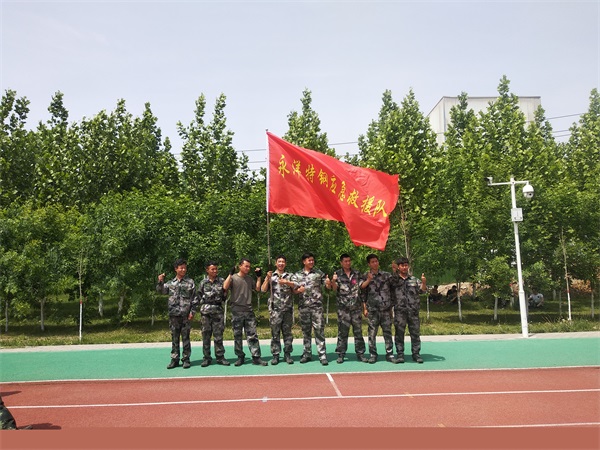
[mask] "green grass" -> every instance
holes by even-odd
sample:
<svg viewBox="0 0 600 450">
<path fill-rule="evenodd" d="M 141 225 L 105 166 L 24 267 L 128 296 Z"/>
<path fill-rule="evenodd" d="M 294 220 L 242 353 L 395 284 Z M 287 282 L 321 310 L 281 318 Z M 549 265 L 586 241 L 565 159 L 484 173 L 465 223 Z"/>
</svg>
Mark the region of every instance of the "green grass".
<svg viewBox="0 0 600 450">
<path fill-rule="evenodd" d="M 31 318 L 19 320 L 9 318 L 8 331 L 5 331 L 5 322 L 1 325 L 0 344 L 3 347 L 45 346 L 50 345 L 170 342 L 170 334 L 165 311 L 161 310 L 152 326 L 149 311 L 140 311 L 140 316 L 126 325 L 116 320 L 116 302 L 106 301 L 104 318 L 100 318 L 93 304 L 87 305 L 86 316 L 90 321 L 83 326 L 81 343 L 79 339 L 79 326 L 75 319 L 78 315 L 78 303 L 64 300 L 53 301 L 48 307 L 48 317 L 45 322 L 45 330 L 41 331 L 38 319 Z M 493 303 L 488 301 L 473 301 L 465 300 L 462 304 L 462 320 L 459 319 L 457 305 L 430 305 L 430 314 L 428 319 L 424 298 L 421 305 L 421 335 L 521 334 L 521 321 L 518 309 L 510 306 L 498 310 L 497 320 L 493 320 Z M 563 298 L 561 309 L 558 301 L 546 300 L 543 309 L 529 311 L 529 333 L 600 331 L 600 316 L 597 305 L 595 317 L 591 317 L 590 295 L 573 296 L 572 305 L 572 320 L 568 321 L 567 304 Z M 266 304 L 263 297 L 260 305 L 258 334 L 261 340 L 271 339 Z M 332 297 L 330 303 L 328 321 L 325 331 L 326 337 L 337 337 L 337 319 L 335 311 L 335 302 Z M 200 323 L 195 319 L 191 337 L 195 341 L 201 341 Z M 230 318 L 226 324 L 224 339 L 233 340 Z M 300 325 L 296 322 L 293 329 L 295 338 L 302 337 Z M 363 336 L 367 331 L 366 318 L 363 322 Z M 159 302 L 161 306 L 167 307 L 163 302 Z"/>
</svg>

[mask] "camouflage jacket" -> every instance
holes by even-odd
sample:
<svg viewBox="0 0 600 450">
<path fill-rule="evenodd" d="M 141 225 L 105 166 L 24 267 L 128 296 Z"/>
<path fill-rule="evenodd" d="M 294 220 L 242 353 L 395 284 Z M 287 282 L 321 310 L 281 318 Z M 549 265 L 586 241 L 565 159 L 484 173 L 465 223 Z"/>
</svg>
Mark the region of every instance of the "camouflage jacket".
<svg viewBox="0 0 600 450">
<path fill-rule="evenodd" d="M 325 284 L 326 274 L 321 271 L 322 270 L 312 268 L 308 273 L 302 270 L 293 275 L 292 280 L 296 285 L 296 288 L 304 286 L 305 287 L 305 291 L 299 295 L 299 307 L 302 308 L 323 306 L 322 299 L 323 295 L 322 290 Z"/>
<path fill-rule="evenodd" d="M 392 299 L 390 286 L 391 274 L 388 272 L 382 271 L 378 271 L 365 289 L 364 292 L 366 299 L 367 309 L 383 311 L 390 309 L 392 306 Z M 363 275 L 363 281 L 367 279 L 368 272 Z"/>
<path fill-rule="evenodd" d="M 393 303 L 395 308 L 420 308 L 420 299 L 419 294 L 423 292 L 420 289 L 421 281 L 413 276 L 408 276 L 405 280 L 396 273 L 394 273 L 391 278 L 391 283 L 393 298 Z"/>
<path fill-rule="evenodd" d="M 292 275 L 286 272 L 280 275 L 276 270 L 272 275 L 269 284 L 269 288 L 271 292 L 269 300 L 269 311 L 291 311 L 293 308 L 293 304 L 292 287 L 278 283 L 280 279 L 291 281 Z"/>
<path fill-rule="evenodd" d="M 183 279 L 179 280 L 175 277 L 175 278 L 165 283 L 159 282 L 156 287 L 157 292 L 169 295 L 168 300 L 168 312 L 169 316 L 183 316 L 187 317 L 190 313 L 195 314 L 198 303 L 196 296 L 196 290 L 194 280 L 186 276 Z"/>
<path fill-rule="evenodd" d="M 360 285 L 363 280 L 359 271 L 352 269 L 349 277 L 342 268 L 336 271 L 337 277 L 337 303 L 339 308 L 354 309 L 362 308 L 362 299 Z"/>
<path fill-rule="evenodd" d="M 224 311 L 223 305 L 224 305 L 226 298 L 225 291 L 223 290 L 224 278 L 217 276 L 213 282 L 206 276 L 201 282 L 198 288 L 198 296 L 200 307 L 200 314 L 206 314 L 219 313 Z"/>
</svg>

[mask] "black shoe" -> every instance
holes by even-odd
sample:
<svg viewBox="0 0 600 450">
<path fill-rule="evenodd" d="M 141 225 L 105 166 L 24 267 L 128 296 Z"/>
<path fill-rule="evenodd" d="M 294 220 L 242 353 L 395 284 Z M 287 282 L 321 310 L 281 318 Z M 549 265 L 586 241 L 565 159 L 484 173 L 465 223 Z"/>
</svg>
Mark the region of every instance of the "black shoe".
<svg viewBox="0 0 600 450">
<path fill-rule="evenodd" d="M 206 367 L 210 365 L 212 361 L 208 359 L 204 359 L 201 364 L 201 367 Z"/>
<path fill-rule="evenodd" d="M 234 364 L 234 365 L 238 367 L 244 364 L 244 358 L 238 358 Z"/>
<path fill-rule="evenodd" d="M 325 358 L 324 358 L 320 359 L 320 361 L 321 365 L 326 366 L 328 365 L 328 360 Z"/>
<path fill-rule="evenodd" d="M 279 362 L 279 356 L 274 356 L 272 360 L 271 361 L 271 365 L 277 365 Z"/>
<path fill-rule="evenodd" d="M 172 359 L 167 367 L 167 369 L 172 369 L 179 366 L 179 361 L 175 359 Z"/>
<path fill-rule="evenodd" d="M 339 365 L 340 364 L 344 362 L 344 357 L 343 355 L 339 355 L 336 361 Z"/>
<path fill-rule="evenodd" d="M 394 355 L 389 355 L 387 356 L 386 357 L 386 361 L 390 362 L 391 363 L 396 364 L 399 362 L 392 356 Z"/>
<path fill-rule="evenodd" d="M 369 362 L 368 357 L 367 359 L 364 355 L 360 354 L 362 355 L 357 355 L 357 360 L 364 363 L 368 363 Z"/>
<path fill-rule="evenodd" d="M 413 354 L 412 357 L 413 361 L 418 362 L 416 363 L 422 364 L 423 362 L 423 360 L 419 354 Z"/>
<path fill-rule="evenodd" d="M 404 355 L 402 354 L 398 354 L 397 359 L 396 357 L 396 362 L 399 363 L 403 363 L 405 362 Z"/>
<path fill-rule="evenodd" d="M 294 364 L 294 362 L 292 358 L 291 359 L 291 355 L 287 354 L 285 356 L 285 362 L 288 364 Z"/>
<path fill-rule="evenodd" d="M 312 360 L 312 357 L 308 355 L 303 355 L 300 360 L 300 363 L 303 364 Z"/>
<path fill-rule="evenodd" d="M 377 355 L 371 355 L 368 361 L 369 364 L 373 364 L 376 363 L 377 359 Z"/>
<path fill-rule="evenodd" d="M 267 362 L 263 360 L 259 357 L 255 358 L 253 358 L 252 363 L 254 365 L 267 366 L 268 364 Z"/>
<path fill-rule="evenodd" d="M 191 364 L 189 360 L 184 360 L 183 363 L 183 369 L 189 369 L 191 366 Z"/>
<path fill-rule="evenodd" d="M 231 365 L 230 364 L 230 362 L 228 360 L 224 359 L 217 359 L 216 363 L 220 365 L 227 366 Z"/>
</svg>

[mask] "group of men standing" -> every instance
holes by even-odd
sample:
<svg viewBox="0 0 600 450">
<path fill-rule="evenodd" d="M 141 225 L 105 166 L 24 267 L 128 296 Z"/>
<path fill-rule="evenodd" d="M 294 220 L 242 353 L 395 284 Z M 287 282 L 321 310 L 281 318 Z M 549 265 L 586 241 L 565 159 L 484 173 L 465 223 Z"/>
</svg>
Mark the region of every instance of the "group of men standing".
<svg viewBox="0 0 600 450">
<path fill-rule="evenodd" d="M 364 274 L 353 268 L 351 258 L 347 253 L 340 256 L 340 267 L 331 277 L 315 267 L 315 256 L 306 252 L 302 257 L 302 269 L 294 274 L 286 271 L 287 258 L 281 255 L 276 258 L 276 270 L 267 272 L 263 281 L 261 268 L 255 268 L 256 281 L 250 276 L 251 264 L 248 259 L 242 259 L 237 268 L 233 267 L 225 280 L 219 276 L 217 262 L 209 261 L 206 265 L 206 275 L 197 288 L 193 280 L 187 276 L 187 262 L 179 258 L 174 265 L 176 277 L 165 283 L 165 273 L 158 276 L 157 291 L 168 295 L 169 325 L 172 336 L 171 360 L 167 369 L 178 367 L 180 358 L 185 369 L 190 367 L 191 344 L 190 339 L 191 323 L 198 307 L 202 318 L 203 358 L 201 366 L 206 367 L 212 363 L 211 348 L 211 336 L 214 341 L 214 352 L 217 364 L 231 365 L 224 355 L 223 336 L 225 321 L 225 303 L 229 292 L 235 354 L 237 358 L 235 366 L 244 364 L 243 337 L 244 332 L 254 365 L 266 366 L 267 362 L 262 359 L 257 330 L 257 320 L 252 307 L 252 291 L 269 292 L 269 311 L 272 336 L 271 342 L 272 366 L 280 362 L 283 342 L 283 361 L 292 365 L 292 332 L 294 296 L 298 296 L 298 314 L 303 336 L 303 350 L 300 363 L 312 361 L 312 338 L 313 332 L 321 365 L 328 365 L 325 338 L 325 322 L 323 302 L 323 289 L 331 289 L 337 292 L 338 337 L 336 349 L 337 363 L 343 363 L 347 352 L 349 332 L 352 326 L 356 356 L 360 362 L 376 363 L 378 357 L 376 339 L 380 327 L 383 335 L 387 362 L 404 363 L 404 335 L 407 325 L 410 334 L 412 359 L 422 364 L 419 319 L 420 301 L 419 294 L 426 292 L 426 280 L 423 273 L 420 282 L 409 273 L 409 259 L 400 258 L 392 263 L 392 273 L 380 270 L 378 257 L 372 253 L 366 257 L 370 269 Z M 369 357 L 365 357 L 366 347 L 362 332 L 362 316 L 367 317 Z M 396 331 L 394 341 L 392 337 L 392 323 Z M 183 344 L 183 353 L 180 355 L 180 338 Z M 397 354 L 394 358 L 394 342 Z"/>
</svg>

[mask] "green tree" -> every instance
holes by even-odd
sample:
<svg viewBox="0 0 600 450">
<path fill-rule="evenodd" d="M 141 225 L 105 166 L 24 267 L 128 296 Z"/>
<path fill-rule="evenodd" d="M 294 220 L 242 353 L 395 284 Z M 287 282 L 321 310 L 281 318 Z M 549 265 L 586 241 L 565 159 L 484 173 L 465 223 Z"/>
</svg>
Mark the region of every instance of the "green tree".
<svg viewBox="0 0 600 450">
<path fill-rule="evenodd" d="M 33 193 L 33 183 L 36 161 L 35 147 L 32 143 L 32 133 L 26 129 L 26 122 L 29 111 L 29 100 L 25 97 L 18 98 L 16 92 L 12 90 L 7 90 L 2 97 L 0 104 L 0 206 L 7 206 L 16 201 L 24 201 L 31 198 Z"/>
</svg>

